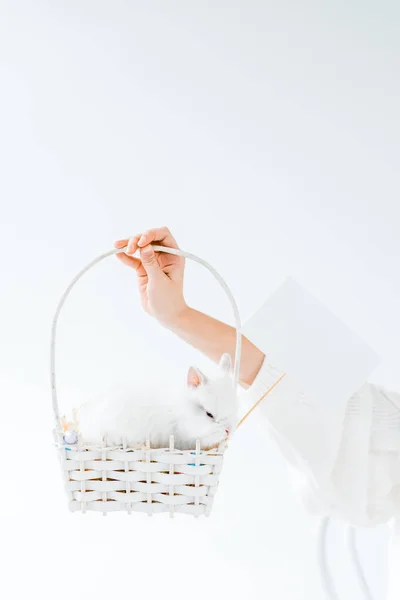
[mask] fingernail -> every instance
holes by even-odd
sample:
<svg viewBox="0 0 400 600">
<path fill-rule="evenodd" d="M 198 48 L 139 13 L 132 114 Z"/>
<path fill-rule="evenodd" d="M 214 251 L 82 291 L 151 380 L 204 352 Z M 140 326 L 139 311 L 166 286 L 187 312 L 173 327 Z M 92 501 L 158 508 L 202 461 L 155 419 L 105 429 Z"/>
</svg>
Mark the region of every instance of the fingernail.
<svg viewBox="0 0 400 600">
<path fill-rule="evenodd" d="M 146 237 L 146 236 L 144 233 L 140 238 L 138 242 L 138 245 L 143 245 L 145 241 Z"/>
</svg>

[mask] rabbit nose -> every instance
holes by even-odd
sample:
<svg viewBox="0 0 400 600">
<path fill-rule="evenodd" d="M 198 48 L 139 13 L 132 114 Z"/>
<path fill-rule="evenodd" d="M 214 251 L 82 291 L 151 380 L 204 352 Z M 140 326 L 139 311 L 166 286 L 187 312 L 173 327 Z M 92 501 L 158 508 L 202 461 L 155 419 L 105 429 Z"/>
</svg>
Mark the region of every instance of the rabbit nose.
<svg viewBox="0 0 400 600">
<path fill-rule="evenodd" d="M 226 434 L 229 435 L 230 431 L 228 428 L 225 428 Z"/>
</svg>

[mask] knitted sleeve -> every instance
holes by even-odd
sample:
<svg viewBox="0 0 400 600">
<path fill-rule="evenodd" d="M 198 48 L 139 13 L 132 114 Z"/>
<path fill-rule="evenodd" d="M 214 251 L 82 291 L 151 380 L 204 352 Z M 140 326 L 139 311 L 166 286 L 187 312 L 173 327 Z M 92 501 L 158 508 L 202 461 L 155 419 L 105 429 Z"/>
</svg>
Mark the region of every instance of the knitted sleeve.
<svg viewBox="0 0 400 600">
<path fill-rule="evenodd" d="M 366 383 L 348 401 L 342 413 L 330 414 L 322 397 L 320 401 L 311 400 L 305 396 L 288 374 L 262 401 L 258 410 L 259 418 L 263 419 L 267 431 L 275 440 L 287 460 L 301 497 L 308 509 L 314 513 L 336 517 L 360 526 L 374 525 L 391 519 L 396 510 L 400 511 L 400 394 Z M 247 392 L 249 402 L 254 403 L 262 397 L 283 374 L 266 358 L 254 382 Z"/>
<path fill-rule="evenodd" d="M 338 410 L 331 414 L 321 398 L 321 403 L 313 401 L 306 397 L 289 373 L 285 374 L 274 365 L 266 357 L 252 385 L 247 391 L 249 403 L 254 404 L 263 396 L 265 397 L 259 406 L 259 418 L 263 419 L 270 433 L 278 443 L 281 449 L 290 460 L 292 466 L 297 466 L 301 463 L 304 468 L 312 472 L 316 476 L 323 479 L 332 468 L 340 442 L 343 419 L 343 414 Z M 266 394 L 283 374 L 283 378 L 270 393 Z"/>
</svg>

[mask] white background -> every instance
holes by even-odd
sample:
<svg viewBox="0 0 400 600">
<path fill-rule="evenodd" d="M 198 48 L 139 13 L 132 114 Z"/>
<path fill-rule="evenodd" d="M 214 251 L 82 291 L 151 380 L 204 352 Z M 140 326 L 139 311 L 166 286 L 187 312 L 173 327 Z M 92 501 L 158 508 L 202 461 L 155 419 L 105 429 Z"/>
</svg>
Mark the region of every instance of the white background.
<svg viewBox="0 0 400 600">
<path fill-rule="evenodd" d="M 103 0 L 11 2 L 0 0 L 0 221 L 1 305 L 0 356 L 2 415 L 1 537 L 5 555 L 1 586 L 9 586 L 7 598 L 56 595 L 62 599 L 128 597 L 213 599 L 221 597 L 322 599 L 315 557 L 315 524 L 294 499 L 283 460 L 255 414 L 231 444 L 212 518 L 208 520 L 145 518 L 138 515 L 82 516 L 68 514 L 51 437 L 52 420 L 48 380 L 48 351 L 51 317 L 59 296 L 73 275 L 89 260 L 111 247 L 114 240 L 153 226 L 169 225 L 182 247 L 211 261 L 229 281 L 246 319 L 287 275 L 292 275 L 386 358 L 373 380 L 400 389 L 399 151 L 399 8 L 396 2 L 222 1 L 136 2 Z M 193 360 L 207 368 L 207 361 L 140 312 L 133 274 L 112 258 L 92 271 L 74 292 L 61 318 L 58 358 L 61 399 L 65 409 L 105 386 L 145 374 L 161 379 L 182 377 Z M 225 299 L 208 274 L 188 264 L 186 290 L 189 303 L 226 321 L 231 319 Z M 384 598 L 387 528 L 360 532 L 360 549 L 376 599 Z M 360 598 L 346 555 L 341 525 L 336 525 L 330 539 L 330 556 L 343 598 Z"/>
</svg>

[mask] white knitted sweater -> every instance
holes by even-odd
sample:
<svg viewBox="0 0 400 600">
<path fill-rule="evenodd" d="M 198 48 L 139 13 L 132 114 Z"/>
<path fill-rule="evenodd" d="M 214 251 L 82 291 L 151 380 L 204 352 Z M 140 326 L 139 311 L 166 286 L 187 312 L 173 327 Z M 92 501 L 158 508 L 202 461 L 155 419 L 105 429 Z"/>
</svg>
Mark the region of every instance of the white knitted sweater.
<svg viewBox="0 0 400 600">
<path fill-rule="evenodd" d="M 324 403 L 310 402 L 287 374 L 283 379 L 261 403 L 259 412 L 266 420 L 269 430 L 287 459 L 295 485 L 307 509 L 312 513 L 342 519 L 356 526 L 372 526 L 389 521 L 400 508 L 400 394 L 388 391 L 366 382 L 334 416 L 327 414 Z M 252 403 L 259 399 L 282 374 L 265 359 L 260 371 L 247 394 Z"/>
</svg>

